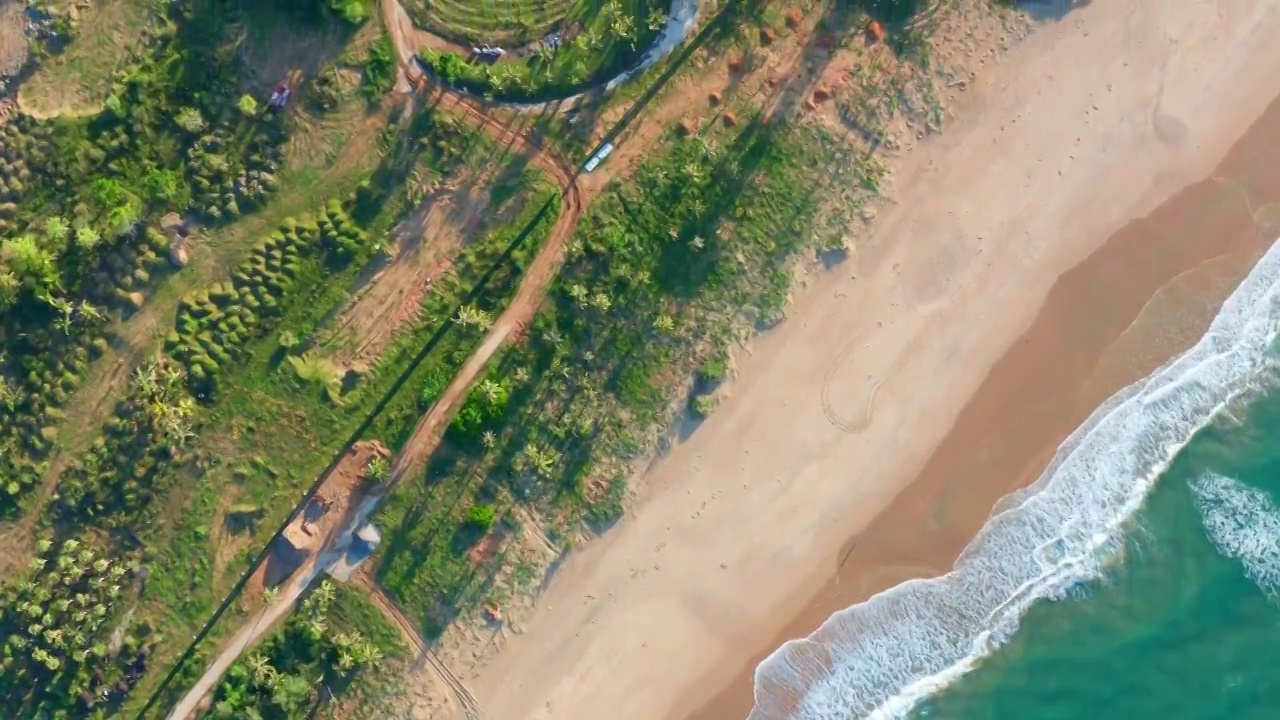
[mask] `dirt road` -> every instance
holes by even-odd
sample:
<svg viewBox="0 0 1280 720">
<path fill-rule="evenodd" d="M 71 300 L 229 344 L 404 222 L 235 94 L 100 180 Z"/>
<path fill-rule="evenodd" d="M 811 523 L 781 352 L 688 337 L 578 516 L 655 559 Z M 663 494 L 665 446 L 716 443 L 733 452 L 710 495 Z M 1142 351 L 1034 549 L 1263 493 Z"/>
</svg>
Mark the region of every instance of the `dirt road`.
<svg viewBox="0 0 1280 720">
<path fill-rule="evenodd" d="M 191 716 L 202 699 L 211 692 L 235 660 L 290 611 L 307 587 L 329 567 L 342 558 L 355 530 L 362 526 L 408 471 L 431 455 L 462 399 L 488 363 L 516 329 L 531 321 L 563 259 L 563 248 L 577 224 L 583 208 L 582 194 L 577 183 L 577 171 L 571 164 L 539 145 L 522 127 L 505 124 L 486 113 L 476 102 L 439 90 L 437 96 L 426 99 L 477 124 L 497 142 L 526 157 L 532 165 L 554 179 L 562 193 L 560 213 L 545 242 L 524 275 L 515 297 L 433 407 L 420 420 L 409 439 L 393 461 L 392 475 L 384 486 L 370 495 L 322 545 L 322 550 L 300 567 L 282 589 L 275 602 L 254 614 L 236 633 L 202 676 L 167 716 L 168 720 L 183 720 Z M 393 31 L 400 68 L 397 86 L 412 90 L 421 87 L 426 79 L 408 61 L 403 37 Z M 448 671 L 428 654 L 448 683 Z M 383 3 L 384 12 L 394 12 L 397 2 Z M 401 83 L 406 78 L 417 78 L 417 83 Z M 388 27 L 395 28 L 399 25 L 388 18 Z M 460 698 L 467 692 L 459 684 Z M 416 636 L 410 623 L 408 635 Z"/>
</svg>

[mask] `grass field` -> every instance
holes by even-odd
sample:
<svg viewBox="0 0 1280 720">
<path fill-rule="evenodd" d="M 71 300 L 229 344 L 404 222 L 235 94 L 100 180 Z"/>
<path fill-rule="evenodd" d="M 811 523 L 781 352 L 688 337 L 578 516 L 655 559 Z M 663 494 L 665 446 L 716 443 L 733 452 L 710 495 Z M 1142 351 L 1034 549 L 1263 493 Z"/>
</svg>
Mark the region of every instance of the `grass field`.
<svg viewBox="0 0 1280 720">
<path fill-rule="evenodd" d="M 157 510 L 157 521 L 146 535 L 155 574 L 141 613 L 163 630 L 185 638 L 198 627 L 233 584 L 266 537 L 374 407 L 380 404 L 402 371 L 413 371 L 408 387 L 388 402 L 367 434 L 394 447 L 403 442 L 423 408 L 417 389 L 431 376 L 452 376 L 480 335 L 451 322 L 457 306 L 529 218 L 527 209 L 540 207 L 554 189 L 535 176 L 526 178 L 523 189 L 494 206 L 494 215 L 499 217 L 507 203 L 517 208 L 512 221 L 499 227 L 480 227 L 480 237 L 457 255 L 450 274 L 436 283 L 424 302 L 424 314 L 401 332 L 373 369 L 339 397 L 296 374 L 287 357 L 307 357 L 306 349 L 322 339 L 362 269 L 358 264 L 336 272 L 322 262 L 303 270 L 295 285 L 306 289 L 282 301 L 282 316 L 276 329 L 250 344 L 246 361 L 230 369 L 198 441 L 209 453 L 189 467 L 177 469 L 173 491 Z M 545 235 L 545 229 L 499 268 L 482 296 L 481 307 L 495 314 L 517 282 L 523 263 Z M 365 228 L 371 236 L 386 232 L 390 223 L 409 209 L 404 198 L 390 202 Z M 477 140 L 469 154 L 436 161 L 435 172 L 492 157 L 492 149 Z M 226 510 L 252 508 L 252 522 L 231 522 Z M 442 328 L 446 331 L 425 356 L 419 353 L 424 343 Z M 299 342 L 287 351 L 281 337 L 284 330 Z M 181 644 L 160 649 L 157 653 L 168 660 Z M 230 631 L 235 625 L 231 618 L 221 627 Z M 403 194 L 402 179 L 393 183 Z"/>
<path fill-rule="evenodd" d="M 498 61 L 491 63 L 469 58 L 454 52 L 424 52 L 420 59 L 446 82 L 482 94 L 508 100 L 533 101 L 566 97 L 610 78 L 635 64 L 666 25 L 666 4 L 660 0 L 614 0 L 601 4 L 593 1 L 566 4 L 566 9 L 571 11 L 557 27 L 561 32 L 561 43 L 555 47 L 543 43 L 523 48 L 508 48 L 508 54 Z M 496 27 L 510 24 L 512 16 L 477 13 Z M 510 7 L 534 7 L 525 2 Z M 483 42 L 494 42 L 486 36 Z"/>
<path fill-rule="evenodd" d="M 553 31 L 589 21 L 599 5 L 599 0 L 409 0 L 403 4 L 419 27 L 458 42 L 487 43 L 498 45 L 522 45 L 540 38 Z"/>
<path fill-rule="evenodd" d="M 96 0 L 93 4 L 81 12 L 74 29 L 77 39 L 63 52 L 48 59 L 21 88 L 19 99 L 24 110 L 40 117 L 93 114 L 100 110 L 111 91 L 111 86 L 116 74 L 125 68 L 130 58 L 136 52 L 155 4 L 149 0 Z"/>
</svg>

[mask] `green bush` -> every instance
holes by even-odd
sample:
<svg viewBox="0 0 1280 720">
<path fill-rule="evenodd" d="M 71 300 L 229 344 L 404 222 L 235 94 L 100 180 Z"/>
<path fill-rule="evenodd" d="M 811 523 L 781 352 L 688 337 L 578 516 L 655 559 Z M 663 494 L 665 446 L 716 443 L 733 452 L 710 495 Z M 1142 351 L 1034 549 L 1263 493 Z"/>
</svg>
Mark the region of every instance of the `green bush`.
<svg viewBox="0 0 1280 720">
<path fill-rule="evenodd" d="M 496 511 L 493 505 L 487 504 L 478 504 L 470 507 L 467 512 L 464 521 L 465 526 L 474 531 L 482 533 L 486 533 L 491 529 L 495 522 L 496 518 Z"/>
<path fill-rule="evenodd" d="M 611 480 L 603 496 L 588 505 L 586 509 L 586 520 L 598 530 L 603 530 L 617 521 L 622 517 L 625 511 L 625 504 L 628 493 L 628 483 L 625 476 L 617 476 Z"/>
<path fill-rule="evenodd" d="M 700 366 L 697 374 L 700 381 L 706 384 L 716 384 L 721 382 L 727 377 L 729 364 L 728 359 L 724 354 L 718 353 L 717 355 L 707 360 Z"/>
<path fill-rule="evenodd" d="M 505 384 L 486 379 L 470 390 L 462 406 L 452 420 L 449 427 L 449 439 L 465 448 L 475 449 L 481 441 L 484 432 L 497 426 L 505 416 L 509 395 L 508 389 Z"/>
<path fill-rule="evenodd" d="M 691 407 L 692 412 L 699 418 L 705 418 L 709 416 L 718 405 L 718 400 L 717 396 L 711 393 L 695 395 L 692 400 Z"/>
<path fill-rule="evenodd" d="M 259 103 L 250 95 L 246 94 L 241 96 L 237 102 L 237 107 L 244 116 L 251 117 L 256 116 L 259 110 Z"/>
<path fill-rule="evenodd" d="M 329 7 L 337 16 L 354 25 L 362 24 L 367 18 L 369 13 L 367 0 L 329 0 Z"/>
<path fill-rule="evenodd" d="M 372 101 L 390 91 L 394 83 L 395 65 L 395 57 L 393 48 L 389 37 L 385 36 L 370 46 L 363 65 L 362 89 L 368 99 Z"/>
<path fill-rule="evenodd" d="M 424 410 L 431 406 L 447 388 L 450 382 L 448 374 L 436 367 L 427 376 L 424 380 L 420 392 L 420 408 Z"/>
</svg>

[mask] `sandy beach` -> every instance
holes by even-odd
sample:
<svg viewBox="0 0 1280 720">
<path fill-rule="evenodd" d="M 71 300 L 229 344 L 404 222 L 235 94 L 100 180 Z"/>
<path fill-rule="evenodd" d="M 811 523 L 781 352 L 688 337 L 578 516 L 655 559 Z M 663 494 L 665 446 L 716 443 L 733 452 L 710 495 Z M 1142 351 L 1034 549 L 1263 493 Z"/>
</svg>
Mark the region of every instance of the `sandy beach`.
<svg viewBox="0 0 1280 720">
<path fill-rule="evenodd" d="M 725 720 L 745 717 L 752 704 L 752 669 L 782 642 L 813 632 L 829 614 L 904 580 L 944 573 L 1001 496 L 1035 479 L 1060 443 L 1102 400 L 1194 342 L 1231 290 L 1280 229 L 1280 110 L 1270 105 L 1280 92 L 1280 0 L 1225 0 L 1201 3 L 1133 0 L 1093 3 L 1041 28 L 980 77 L 947 132 L 897 162 L 893 208 L 881 214 L 874 236 L 848 262 L 816 278 L 798 296 L 788 319 L 740 355 L 730 398 L 689 438 L 633 482 L 640 492 L 631 513 L 612 530 L 570 557 L 541 599 L 538 614 L 468 684 L 487 717 L 508 720 Z"/>
</svg>

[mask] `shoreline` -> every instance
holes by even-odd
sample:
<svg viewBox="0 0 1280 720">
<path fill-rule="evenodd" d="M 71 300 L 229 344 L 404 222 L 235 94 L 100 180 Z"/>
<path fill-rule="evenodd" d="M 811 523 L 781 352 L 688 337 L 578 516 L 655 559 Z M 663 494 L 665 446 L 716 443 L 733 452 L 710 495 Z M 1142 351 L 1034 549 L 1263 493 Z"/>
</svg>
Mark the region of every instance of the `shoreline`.
<svg viewBox="0 0 1280 720">
<path fill-rule="evenodd" d="M 1235 236 L 1226 255 L 1186 235 L 1183 253 L 1111 254 L 1124 243 L 1102 242 L 1129 219 L 1145 215 L 1188 183 L 1207 176 L 1280 89 L 1268 70 L 1280 63 L 1280 49 L 1265 47 L 1280 25 L 1277 2 L 1211 25 L 1197 8 L 1171 8 L 1149 0 L 1124 6 L 1095 4 L 1041 28 L 975 85 L 968 113 L 943 135 L 916 149 L 899 175 L 899 206 L 883 215 L 869 247 L 801 292 L 787 322 L 754 342 L 726 403 L 690 438 L 644 473 L 642 497 L 621 525 L 568 558 L 526 629 L 473 675 L 472 690 L 488 714 L 508 718 L 586 720 L 606 709 L 618 720 L 746 717 L 754 665 L 783 639 L 804 636 L 831 613 L 880 587 L 944 571 L 985 520 L 994 500 L 1034 478 L 1060 440 L 1125 378 L 1158 365 L 1198 338 L 1188 314 L 1205 324 L 1270 238 Z M 1096 255 L 1094 275 L 1122 285 L 1145 278 L 1110 307 L 1075 268 Z M 1047 384 L 1040 364 L 1022 358 L 1012 368 L 1000 359 L 1026 345 L 1034 358 L 1060 351 L 1072 365 Z M 1067 375 L 1084 384 L 1073 393 L 1027 404 L 1026 388 L 1064 389 Z M 977 448 L 996 455 L 957 473 L 955 455 Z M 991 439 L 1011 405 L 1030 415 L 1004 423 L 1010 435 Z M 867 420 L 853 433 L 837 428 L 832 413 Z M 1170 336 L 1161 317 L 1179 315 L 1184 331 Z M 1227 205 L 1219 222 L 1237 221 L 1244 204 Z M 1073 57 L 1109 58 L 1095 67 L 1079 68 Z M 1055 302 L 1083 312 L 1081 316 L 1052 315 Z M 915 507 L 914 526 L 894 513 Z M 1042 347 L 1021 339 L 1040 328 Z M 861 526 L 863 540 L 851 549 L 849 535 Z M 933 488 L 924 480 L 931 473 L 949 482 Z M 1160 43 L 1176 33 L 1179 44 L 1171 51 Z M 856 569 L 859 582 L 835 583 Z M 1168 26 L 1144 27 L 1160 14 Z M 1211 181 L 1198 192 L 1222 192 Z"/>
<path fill-rule="evenodd" d="M 1280 242 L 1280 172 L 1269 172 L 1280 156 L 1280 99 L 1278 95 L 1264 114 L 1237 143 L 1214 175 L 1177 193 L 1149 215 L 1127 224 L 1087 259 L 1057 280 L 1032 326 L 995 365 L 919 475 L 865 529 L 851 537 L 833 559 L 833 575 L 805 609 L 772 638 L 770 648 L 809 635 L 833 615 L 913 578 L 944 575 L 985 526 L 992 507 L 1001 499 L 1034 483 L 1064 440 L 1111 396 L 1149 376 L 1201 338 L 1225 300 L 1273 242 Z M 687 720 L 718 720 L 749 715 L 757 666 L 775 651 L 755 654 L 742 673 L 702 708 L 685 716 Z M 1097 336 L 1085 340 L 1062 331 L 1074 326 Z M 1269 208 L 1276 215 L 1254 219 L 1249 208 Z M 1143 268 L 1141 273 L 1116 275 L 1115 268 Z M 1209 228 L 1222 242 L 1204 242 Z M 960 499 L 960 490 L 977 490 L 976 494 Z"/>
</svg>

